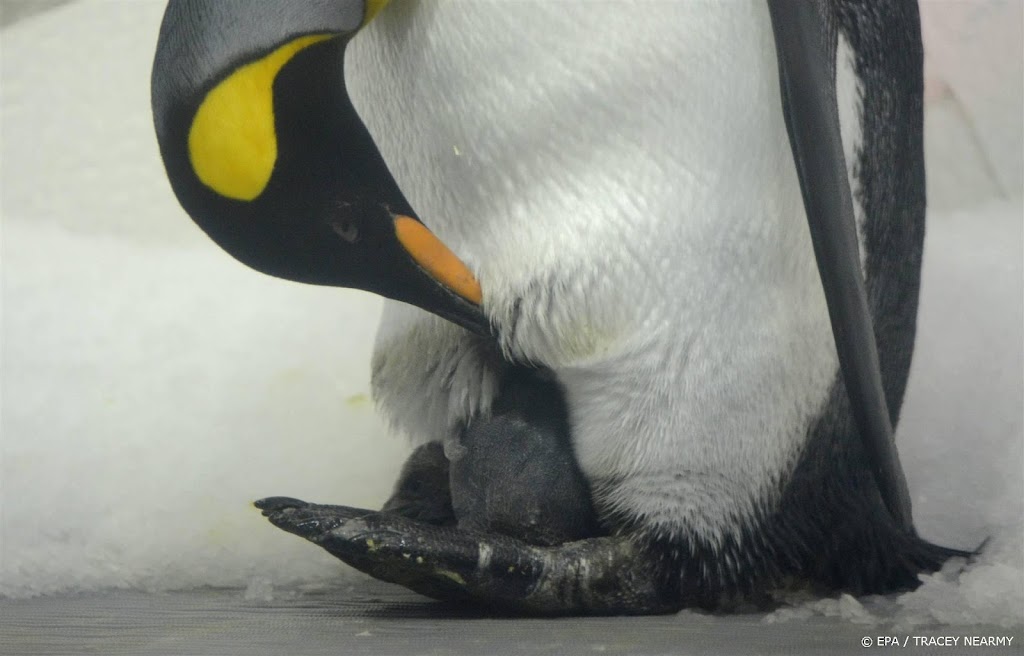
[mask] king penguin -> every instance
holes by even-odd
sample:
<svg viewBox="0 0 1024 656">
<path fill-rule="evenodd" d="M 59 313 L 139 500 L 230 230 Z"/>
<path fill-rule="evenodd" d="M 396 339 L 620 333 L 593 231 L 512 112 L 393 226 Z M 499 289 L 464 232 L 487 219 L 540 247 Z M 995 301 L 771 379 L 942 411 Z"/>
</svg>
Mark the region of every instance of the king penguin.
<svg viewBox="0 0 1024 656">
<path fill-rule="evenodd" d="M 568 486 L 574 512 L 596 515 L 566 541 L 538 542 L 485 521 L 452 527 L 447 507 L 422 517 L 273 498 L 257 503 L 274 524 L 312 541 L 361 570 L 432 596 L 543 614 L 656 613 L 694 605 L 719 608 L 793 584 L 863 594 L 905 589 L 957 552 L 917 537 L 890 427 L 897 422 L 913 349 L 924 224 L 921 41 L 916 4 L 902 1 L 797 3 L 614 3 L 573 7 L 560 3 L 394 3 L 352 40 L 384 2 L 252 3 L 195 1 L 169 4 L 152 73 L 154 117 L 168 176 L 183 207 L 216 242 L 254 269 L 304 282 L 360 287 L 389 297 L 373 357 L 373 397 L 394 425 L 431 453 L 426 466 L 444 467 L 464 457 L 466 435 L 483 434 L 509 411 L 507 389 L 511 371 L 529 370 L 525 385 L 558 396 L 566 421 L 511 410 L 566 440 L 573 466 L 546 473 L 577 472 L 583 484 Z M 500 464 L 503 452 L 489 449 L 480 466 Z M 449 476 L 453 486 L 478 476 Z"/>
</svg>

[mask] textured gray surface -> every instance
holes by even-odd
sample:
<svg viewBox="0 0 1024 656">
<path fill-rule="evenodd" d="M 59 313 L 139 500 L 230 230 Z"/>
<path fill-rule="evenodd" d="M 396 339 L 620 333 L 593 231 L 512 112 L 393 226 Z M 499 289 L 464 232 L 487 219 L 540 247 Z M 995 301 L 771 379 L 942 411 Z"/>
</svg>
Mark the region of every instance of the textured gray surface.
<svg viewBox="0 0 1024 656">
<path fill-rule="evenodd" d="M 738 654 L 864 654 L 892 648 L 862 648 L 861 641 L 866 635 L 874 641 L 880 636 L 910 637 L 908 650 L 927 654 L 940 649 L 913 646 L 913 636 L 957 635 L 1014 635 L 1006 630 L 947 627 L 896 632 L 880 626 L 855 624 L 846 619 L 823 617 L 773 624 L 764 623 L 764 614 L 712 615 L 690 612 L 658 617 L 530 619 L 491 617 L 437 604 L 402 589 L 362 578 L 351 584 L 293 593 L 277 592 L 270 598 L 237 590 L 209 589 L 185 593 L 153 594 L 130 592 L 38 598 L 18 601 L 0 600 L 0 654 L 25 656 L 72 654 L 136 655 L 245 654 L 249 656 L 295 654 Z M 1013 648 L 971 648 L 971 653 L 1020 653 L 1015 636 Z"/>
</svg>

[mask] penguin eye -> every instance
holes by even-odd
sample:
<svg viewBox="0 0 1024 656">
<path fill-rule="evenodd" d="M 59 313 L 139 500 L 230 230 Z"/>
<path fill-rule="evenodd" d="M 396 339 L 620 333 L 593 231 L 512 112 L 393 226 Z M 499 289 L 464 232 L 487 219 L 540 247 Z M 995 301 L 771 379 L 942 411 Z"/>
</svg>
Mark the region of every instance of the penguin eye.
<svg viewBox="0 0 1024 656">
<path fill-rule="evenodd" d="M 355 243 L 359 238 L 359 233 L 358 226 L 354 223 L 347 220 L 332 222 L 331 227 L 335 233 L 348 243 Z"/>
</svg>

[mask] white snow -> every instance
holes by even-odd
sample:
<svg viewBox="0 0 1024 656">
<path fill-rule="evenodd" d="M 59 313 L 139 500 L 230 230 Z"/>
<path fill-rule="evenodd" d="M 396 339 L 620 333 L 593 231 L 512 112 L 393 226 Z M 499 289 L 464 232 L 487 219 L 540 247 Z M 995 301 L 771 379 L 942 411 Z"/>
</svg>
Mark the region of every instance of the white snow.
<svg viewBox="0 0 1024 656">
<path fill-rule="evenodd" d="M 150 2 L 74 3 L 18 23 L 3 33 L 2 318 L 2 410 L 0 417 L 0 595 L 19 596 L 110 587 L 161 589 L 211 585 L 243 586 L 255 575 L 274 583 L 317 579 L 347 570 L 329 555 L 269 526 L 250 502 L 262 496 L 283 495 L 362 506 L 378 506 L 388 494 L 407 446 L 387 433 L 369 401 L 369 353 L 381 305 L 377 297 L 353 291 L 302 286 L 263 276 L 241 266 L 208 240 L 178 207 L 162 171 L 149 114 L 148 74 L 163 6 Z"/>
<path fill-rule="evenodd" d="M 209 585 L 245 587 L 251 599 L 268 600 L 282 587 L 347 571 L 330 556 L 269 526 L 249 504 L 256 497 L 279 494 L 364 506 L 382 503 L 407 449 L 387 433 L 368 399 L 368 359 L 380 303 L 367 293 L 300 286 L 261 276 L 234 262 L 201 234 L 177 206 L 162 173 L 149 118 L 148 76 L 162 5 L 154 2 L 74 2 L 5 28 L 0 44 L 2 59 L 2 119 L 0 397 L 0 595 L 14 597 L 115 587 L 163 590 Z M 1021 192 L 1005 177 L 1021 150 L 1019 123 L 1002 142 L 992 124 L 1007 112 L 964 101 L 971 117 L 952 112 L 940 93 L 929 107 L 929 165 L 941 209 L 930 216 L 918 346 L 898 440 L 921 534 L 939 543 L 968 549 L 991 537 L 978 562 L 930 575 L 916 592 L 885 599 L 804 600 L 767 617 L 770 622 L 825 614 L 854 622 L 893 622 L 901 626 L 958 623 L 1019 627 L 1024 621 L 1024 308 Z M 972 178 L 951 173 L 980 158 L 986 143 L 999 146 L 988 161 L 1010 163 Z M 931 74 L 961 94 L 979 94 L 959 71 Z M 979 144 L 970 138 L 974 119 L 986 121 Z M 949 125 L 955 132 L 959 151 L 942 141 Z M 938 58 L 955 64 L 955 52 Z M 960 194 L 949 185 L 970 185 Z"/>
</svg>

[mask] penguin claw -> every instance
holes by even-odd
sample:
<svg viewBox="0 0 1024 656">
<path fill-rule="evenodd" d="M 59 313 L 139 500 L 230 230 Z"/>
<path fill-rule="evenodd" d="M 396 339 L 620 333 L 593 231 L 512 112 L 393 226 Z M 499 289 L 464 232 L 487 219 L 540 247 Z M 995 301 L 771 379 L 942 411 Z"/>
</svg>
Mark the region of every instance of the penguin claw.
<svg viewBox="0 0 1024 656">
<path fill-rule="evenodd" d="M 446 602 L 475 604 L 495 611 L 545 615 L 645 614 L 677 611 L 678 605 L 666 600 L 658 561 L 640 550 L 627 538 L 613 537 L 594 538 L 552 547 L 537 547 L 506 536 L 422 523 L 391 513 L 362 511 L 342 506 L 320 506 L 299 501 L 300 506 L 290 502 L 267 514 L 270 521 L 280 528 L 313 542 L 349 565 L 373 577 L 401 585 L 426 596 Z"/>
<path fill-rule="evenodd" d="M 255 501 L 253 505 L 262 511 L 265 517 L 271 512 L 278 510 L 282 510 L 289 507 L 298 507 L 308 505 L 304 502 L 295 498 L 280 496 L 269 497 Z"/>
</svg>

